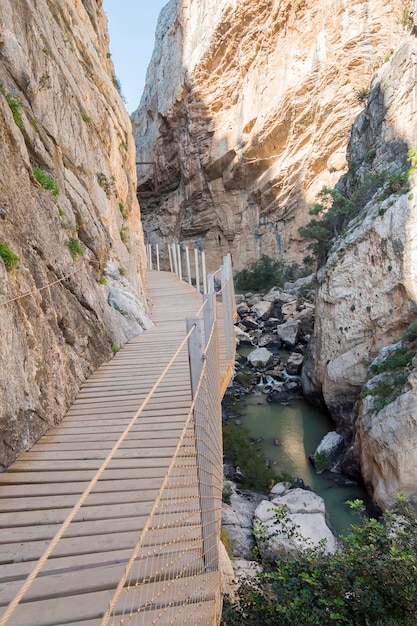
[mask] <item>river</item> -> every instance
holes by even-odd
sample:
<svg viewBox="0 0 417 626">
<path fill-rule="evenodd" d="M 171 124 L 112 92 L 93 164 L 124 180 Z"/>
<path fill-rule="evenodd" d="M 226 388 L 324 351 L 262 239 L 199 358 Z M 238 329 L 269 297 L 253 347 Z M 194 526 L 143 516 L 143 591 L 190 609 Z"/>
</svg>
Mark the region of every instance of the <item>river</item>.
<svg viewBox="0 0 417 626">
<path fill-rule="evenodd" d="M 317 476 L 307 456 L 313 452 L 324 435 L 336 427 L 328 415 L 315 409 L 303 399 L 294 399 L 287 405 L 268 403 L 265 395 L 260 389 L 241 399 L 243 411 L 240 417 L 243 426 L 248 429 L 251 437 L 255 439 L 263 438 L 259 446 L 269 460 L 274 463 L 277 473 L 283 471 L 291 476 L 300 478 L 324 499 L 329 518 L 337 533 L 341 533 L 358 520 L 351 512 L 345 501 L 355 499 L 370 500 L 363 486 L 339 486 L 335 481 L 339 475 L 327 471 Z M 273 444 L 276 439 L 279 445 Z"/>
</svg>

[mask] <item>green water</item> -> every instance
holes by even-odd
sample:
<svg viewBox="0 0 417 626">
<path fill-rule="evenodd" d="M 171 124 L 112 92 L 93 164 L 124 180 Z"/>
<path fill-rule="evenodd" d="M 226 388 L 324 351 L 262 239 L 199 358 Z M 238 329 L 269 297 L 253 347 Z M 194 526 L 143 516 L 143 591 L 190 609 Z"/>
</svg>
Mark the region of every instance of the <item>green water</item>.
<svg viewBox="0 0 417 626">
<path fill-rule="evenodd" d="M 335 429 L 334 423 L 326 414 L 316 410 L 304 400 L 293 400 L 286 406 L 266 402 L 266 395 L 260 392 L 255 392 L 244 400 L 244 409 L 241 417 L 242 425 L 248 429 L 251 437 L 256 439 L 262 436 L 263 440 L 259 445 L 268 459 L 276 463 L 275 468 L 277 472 L 284 471 L 294 477 L 299 477 L 318 494 L 323 497 L 330 520 L 335 529 L 339 533 L 358 521 L 351 513 L 346 501 L 358 498 L 367 500 L 366 490 L 359 486 L 341 487 L 334 482 L 338 475 L 330 472 L 316 475 L 308 458 L 309 454 L 313 453 L 323 436 L 328 432 Z M 276 438 L 279 442 L 279 446 L 273 445 Z"/>
</svg>

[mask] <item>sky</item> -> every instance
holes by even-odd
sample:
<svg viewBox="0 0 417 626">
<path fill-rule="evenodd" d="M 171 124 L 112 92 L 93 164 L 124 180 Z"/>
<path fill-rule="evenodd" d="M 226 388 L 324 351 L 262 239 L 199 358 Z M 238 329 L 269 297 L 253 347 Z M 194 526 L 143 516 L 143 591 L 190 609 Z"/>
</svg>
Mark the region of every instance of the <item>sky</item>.
<svg viewBox="0 0 417 626">
<path fill-rule="evenodd" d="M 161 9 L 167 4 L 167 0 L 104 0 L 103 4 L 108 20 L 108 27 L 110 38 L 110 49 L 115 69 L 116 75 L 120 81 L 128 112 L 131 113 L 138 107 L 144 87 L 146 71 L 153 51 L 157 19 Z"/>
</svg>

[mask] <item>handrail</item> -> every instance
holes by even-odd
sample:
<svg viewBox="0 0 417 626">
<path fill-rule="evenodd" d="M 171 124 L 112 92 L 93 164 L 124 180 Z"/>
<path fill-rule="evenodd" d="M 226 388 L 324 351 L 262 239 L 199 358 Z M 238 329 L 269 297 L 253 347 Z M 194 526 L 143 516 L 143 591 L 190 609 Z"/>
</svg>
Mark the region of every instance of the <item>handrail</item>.
<svg viewBox="0 0 417 626">
<path fill-rule="evenodd" d="M 137 560 L 139 553 L 144 550 L 144 539 L 164 525 L 152 527 L 156 514 L 161 515 L 160 506 L 164 501 L 167 508 L 171 502 L 170 488 L 179 486 L 187 490 L 187 479 L 182 468 L 191 467 L 183 459 L 189 459 L 187 450 L 190 445 L 190 428 L 193 433 L 198 481 L 197 496 L 189 495 L 190 503 L 198 498 L 202 532 L 204 565 L 194 563 L 193 568 L 197 582 L 193 594 L 200 594 L 204 585 L 197 577 L 203 574 L 218 577 L 218 549 L 220 522 L 222 471 L 221 412 L 220 403 L 225 381 L 230 377 L 234 358 L 234 335 L 230 328 L 233 323 L 233 308 L 231 296 L 233 292 L 233 281 L 230 255 L 224 258 L 221 270 L 222 286 L 220 293 L 215 293 L 213 275 L 208 277 L 208 292 L 194 318 L 188 319 L 185 335 L 151 389 L 61 525 L 19 590 L 11 600 L 0 620 L 0 626 L 5 626 L 82 507 L 130 432 L 188 343 L 192 396 L 191 407 L 186 418 L 167 471 L 132 554 L 105 613 L 101 625 L 106 626 Z M 177 577 L 166 580 L 157 568 L 153 576 L 164 583 L 159 594 L 176 587 Z M 219 343 L 226 346 L 226 371 L 220 369 Z M 140 606 L 136 613 L 144 610 L 158 599 L 158 592 Z M 216 311 L 220 305 L 223 311 L 224 326 L 218 326 Z M 222 293 L 222 303 L 216 303 L 216 296 Z M 138 582 L 132 588 L 142 587 L 145 583 Z M 161 614 L 166 611 L 170 604 L 161 609 Z M 188 515 L 193 516 L 195 511 L 193 507 Z M 174 542 L 184 540 L 181 535 Z M 189 593 L 185 590 L 173 593 Z M 204 333 L 202 326 L 204 320 Z"/>
<path fill-rule="evenodd" d="M 21 299 L 28 296 L 44 290 L 50 287 L 67 279 L 79 271 L 82 268 L 80 267 L 74 271 L 60 279 L 58 279 L 39 288 L 36 288 L 18 296 L 2 302 L 0 302 L 0 306 L 8 304 Z"/>
<path fill-rule="evenodd" d="M 7 622 L 47 561 L 49 557 L 83 505 L 116 453 L 144 410 L 187 342 L 194 331 L 193 327 L 183 340 L 168 363 L 145 399 L 97 471 L 74 506 L 64 522 L 63 522 L 41 557 L 39 559 L 35 567 L 29 575 L 22 587 L 9 604 L 5 614 L 1 617 L 0 626 L 4 626 Z"/>
</svg>

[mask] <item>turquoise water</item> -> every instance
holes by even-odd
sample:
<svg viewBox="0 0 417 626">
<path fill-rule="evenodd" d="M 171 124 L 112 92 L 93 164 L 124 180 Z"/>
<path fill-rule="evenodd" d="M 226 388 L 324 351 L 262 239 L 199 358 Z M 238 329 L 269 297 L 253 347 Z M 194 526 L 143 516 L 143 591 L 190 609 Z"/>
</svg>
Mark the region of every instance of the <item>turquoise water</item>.
<svg viewBox="0 0 417 626">
<path fill-rule="evenodd" d="M 241 417 L 242 425 L 248 429 L 252 438 L 264 438 L 259 446 L 270 461 L 274 462 L 277 472 L 284 471 L 294 477 L 299 477 L 318 494 L 324 498 L 330 521 L 339 534 L 358 520 L 354 517 L 345 501 L 359 498 L 368 501 L 365 489 L 360 486 L 341 487 L 334 482 L 338 475 L 328 472 L 316 476 L 308 457 L 313 452 L 324 435 L 336 427 L 329 416 L 317 410 L 304 400 L 293 400 L 286 406 L 266 402 L 266 394 L 257 391 L 241 400 L 244 409 Z M 273 445 L 276 438 L 279 442 L 279 446 Z"/>
</svg>

